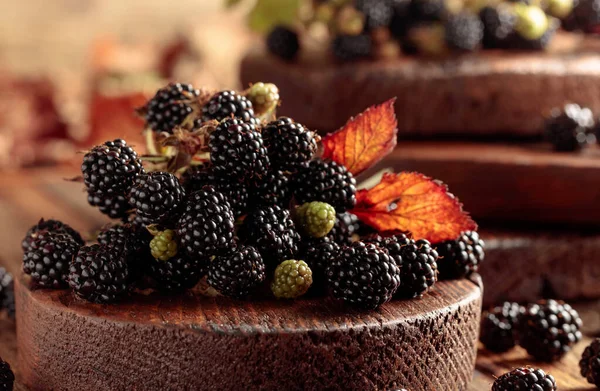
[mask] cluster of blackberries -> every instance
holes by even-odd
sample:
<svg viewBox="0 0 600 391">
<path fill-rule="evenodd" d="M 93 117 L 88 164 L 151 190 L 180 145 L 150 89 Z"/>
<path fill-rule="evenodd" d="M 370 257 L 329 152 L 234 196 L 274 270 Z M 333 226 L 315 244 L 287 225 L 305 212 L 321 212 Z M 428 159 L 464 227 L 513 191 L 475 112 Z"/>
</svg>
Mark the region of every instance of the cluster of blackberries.
<svg viewBox="0 0 600 391">
<path fill-rule="evenodd" d="M 482 318 L 480 339 L 486 348 L 495 352 L 503 352 L 509 350 L 517 344 L 524 348 L 531 356 L 538 360 L 551 362 L 561 358 L 572 349 L 573 345 L 582 339 L 582 334 L 580 330 L 582 322 L 576 310 L 564 302 L 552 300 L 543 300 L 523 307 L 516 303 L 507 302 L 484 313 Z"/>
<path fill-rule="evenodd" d="M 554 150 L 562 152 L 571 152 L 579 150 L 587 145 L 594 144 L 600 135 L 600 121 L 595 121 L 594 115 L 590 109 L 576 104 L 570 103 L 561 108 L 554 108 L 545 122 L 545 134 L 546 138 L 552 145 Z"/>
</svg>

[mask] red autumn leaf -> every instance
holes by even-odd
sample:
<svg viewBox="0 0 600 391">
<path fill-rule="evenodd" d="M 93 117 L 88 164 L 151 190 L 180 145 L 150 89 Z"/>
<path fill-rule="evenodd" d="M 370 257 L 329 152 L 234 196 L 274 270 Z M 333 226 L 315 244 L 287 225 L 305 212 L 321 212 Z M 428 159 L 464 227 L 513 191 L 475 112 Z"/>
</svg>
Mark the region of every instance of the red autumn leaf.
<svg viewBox="0 0 600 391">
<path fill-rule="evenodd" d="M 397 139 L 397 122 L 394 109 L 395 97 L 379 105 L 371 106 L 356 117 L 349 120 L 343 128 L 325 137 L 322 141 L 324 148 L 323 159 L 330 159 L 345 166 L 352 174 L 356 175 L 366 170 L 382 159 L 395 148 Z"/>
<path fill-rule="evenodd" d="M 462 232 L 476 229 L 477 225 L 463 209 L 457 198 L 447 191 L 447 187 L 443 183 L 431 179 L 420 173 L 403 172 L 398 174 L 386 173 L 376 186 L 367 190 L 360 190 L 357 194 L 357 206 L 351 211 L 362 221 L 380 231 L 389 231 L 398 230 L 411 232 L 415 239 L 426 239 L 433 243 L 454 239 Z"/>
</svg>

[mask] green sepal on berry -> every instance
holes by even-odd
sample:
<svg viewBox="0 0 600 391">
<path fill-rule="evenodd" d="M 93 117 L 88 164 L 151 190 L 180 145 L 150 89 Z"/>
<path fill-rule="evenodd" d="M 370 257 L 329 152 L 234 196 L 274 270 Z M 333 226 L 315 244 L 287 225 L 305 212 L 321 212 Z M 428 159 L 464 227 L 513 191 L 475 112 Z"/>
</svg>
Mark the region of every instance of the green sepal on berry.
<svg viewBox="0 0 600 391">
<path fill-rule="evenodd" d="M 149 244 L 152 256 L 156 259 L 162 261 L 166 261 L 173 257 L 177 254 L 177 243 L 174 231 L 169 229 L 157 232 L 154 237 Z"/>
<path fill-rule="evenodd" d="M 261 116 L 273 112 L 277 106 L 280 98 L 278 89 L 276 84 L 259 82 L 252 85 L 248 90 L 246 96 L 252 104 L 256 115 Z"/>
<path fill-rule="evenodd" d="M 278 265 L 275 271 L 274 279 L 271 285 L 271 289 L 276 298 L 296 298 L 306 293 L 312 284 L 312 272 L 308 265 L 304 261 L 292 260 L 287 260 Z"/>
<path fill-rule="evenodd" d="M 321 238 L 327 235 L 331 230 L 335 224 L 336 220 L 336 212 L 334 207 L 324 202 L 314 201 L 315 202 L 306 203 L 297 208 L 296 213 L 296 218 L 304 232 L 308 235 L 315 238 Z"/>
</svg>

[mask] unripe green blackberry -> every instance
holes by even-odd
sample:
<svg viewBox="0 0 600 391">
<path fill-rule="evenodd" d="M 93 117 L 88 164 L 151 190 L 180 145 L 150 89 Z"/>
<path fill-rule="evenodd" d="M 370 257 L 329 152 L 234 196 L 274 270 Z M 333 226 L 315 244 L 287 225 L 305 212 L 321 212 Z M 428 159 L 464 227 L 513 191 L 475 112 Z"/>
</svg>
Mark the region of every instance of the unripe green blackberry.
<svg viewBox="0 0 600 391">
<path fill-rule="evenodd" d="M 162 261 L 166 261 L 177 254 L 177 241 L 175 238 L 175 234 L 173 230 L 168 229 L 164 231 L 158 232 L 150 242 L 150 247 L 152 256 L 156 259 Z"/>
<path fill-rule="evenodd" d="M 308 265 L 303 261 L 291 260 L 287 260 L 278 265 L 275 271 L 274 280 L 271 286 L 272 291 L 277 298 L 296 298 L 306 293 L 312 284 L 312 272 Z"/>
<path fill-rule="evenodd" d="M 259 82 L 252 85 L 248 91 L 247 96 L 254 108 L 255 114 L 259 116 L 274 110 L 279 102 L 280 97 L 278 88 L 275 84 Z"/>
<path fill-rule="evenodd" d="M 548 29 L 549 25 L 549 21 L 547 16 L 542 9 L 536 6 L 531 6 L 524 4 L 516 4 L 514 7 L 517 18 L 515 26 L 515 31 L 523 38 L 533 41 L 541 38 Z"/>
<path fill-rule="evenodd" d="M 301 229 L 308 235 L 315 238 L 321 238 L 329 234 L 335 223 L 336 219 L 336 211 L 332 206 L 324 202 L 314 201 L 315 202 L 305 203 L 296 210 L 296 216 L 300 224 Z"/>
</svg>

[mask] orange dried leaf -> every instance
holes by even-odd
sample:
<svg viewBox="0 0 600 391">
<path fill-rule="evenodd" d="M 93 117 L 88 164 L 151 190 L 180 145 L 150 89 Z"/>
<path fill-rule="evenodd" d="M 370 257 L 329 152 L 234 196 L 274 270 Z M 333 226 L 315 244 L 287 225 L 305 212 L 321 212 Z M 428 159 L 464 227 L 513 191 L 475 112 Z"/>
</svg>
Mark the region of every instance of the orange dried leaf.
<svg viewBox="0 0 600 391">
<path fill-rule="evenodd" d="M 378 105 L 370 107 L 356 117 L 349 120 L 343 128 L 325 137 L 322 141 L 324 149 L 323 158 L 332 160 L 345 166 L 352 174 L 357 175 L 374 165 L 394 149 L 397 139 L 397 122 L 394 109 L 395 98 Z"/>
<path fill-rule="evenodd" d="M 431 179 L 420 173 L 403 172 L 398 174 L 386 173 L 378 185 L 368 190 L 360 190 L 357 194 L 357 206 L 351 211 L 362 221 L 380 231 L 389 231 L 398 230 L 411 232 L 415 239 L 426 239 L 434 243 L 454 239 L 462 232 L 476 229 L 477 225 L 463 209 L 457 198 L 447 191 L 447 187 L 443 183 Z"/>
</svg>

